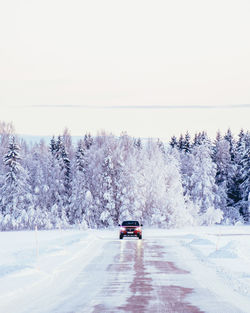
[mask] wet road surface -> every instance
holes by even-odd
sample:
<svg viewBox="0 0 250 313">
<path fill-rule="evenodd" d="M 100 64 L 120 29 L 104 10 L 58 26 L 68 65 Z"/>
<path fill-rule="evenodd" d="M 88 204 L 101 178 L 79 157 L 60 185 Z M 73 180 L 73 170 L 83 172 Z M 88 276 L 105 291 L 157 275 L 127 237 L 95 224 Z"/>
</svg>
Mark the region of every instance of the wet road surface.
<svg viewBox="0 0 250 313">
<path fill-rule="evenodd" d="M 189 312 L 197 313 L 202 311 L 188 303 L 186 296 L 192 292 L 192 289 L 171 285 L 169 283 L 167 274 L 184 275 L 189 273 L 178 268 L 171 262 L 162 260 L 164 254 L 162 246 L 144 241 L 125 241 L 119 245 L 122 245 L 122 252 L 114 257 L 114 264 L 110 265 L 107 270 L 111 275 L 108 284 L 104 286 L 105 296 L 111 297 L 116 295 L 117 290 L 116 286 L 120 283 L 118 277 L 122 271 L 125 277 L 128 270 L 133 271 L 133 276 L 131 281 L 127 283 L 127 291 L 125 291 L 128 296 L 125 304 L 112 307 L 101 305 L 96 305 L 93 311 L 94 313 L 105 312 Z M 155 277 L 151 278 L 153 272 Z"/>
<path fill-rule="evenodd" d="M 173 263 L 167 260 L 166 247 L 163 246 L 152 240 L 139 240 L 135 238 L 128 238 L 121 240 L 107 241 L 104 247 L 103 253 L 84 269 L 71 287 L 63 294 L 63 303 L 52 312 L 57 313 L 116 313 L 121 312 L 142 313 L 146 312 L 151 313 L 174 312 L 183 313 L 198 313 L 203 312 L 198 308 L 190 303 L 187 297 L 195 291 L 191 288 L 185 288 L 175 283 L 175 277 L 184 277 L 191 274 L 186 271 L 179 268 Z"/>
</svg>

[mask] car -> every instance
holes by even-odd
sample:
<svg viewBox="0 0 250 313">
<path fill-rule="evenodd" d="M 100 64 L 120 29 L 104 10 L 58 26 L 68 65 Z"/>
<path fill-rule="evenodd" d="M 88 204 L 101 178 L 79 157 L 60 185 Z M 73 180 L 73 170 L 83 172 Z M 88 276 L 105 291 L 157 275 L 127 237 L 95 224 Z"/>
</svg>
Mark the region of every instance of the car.
<svg viewBox="0 0 250 313">
<path fill-rule="evenodd" d="M 132 221 L 123 221 L 121 225 L 119 223 L 120 229 L 119 239 L 123 239 L 123 237 L 137 237 L 140 239 L 142 239 L 142 224 L 140 225 L 138 221 L 134 221 L 130 220 Z"/>
</svg>

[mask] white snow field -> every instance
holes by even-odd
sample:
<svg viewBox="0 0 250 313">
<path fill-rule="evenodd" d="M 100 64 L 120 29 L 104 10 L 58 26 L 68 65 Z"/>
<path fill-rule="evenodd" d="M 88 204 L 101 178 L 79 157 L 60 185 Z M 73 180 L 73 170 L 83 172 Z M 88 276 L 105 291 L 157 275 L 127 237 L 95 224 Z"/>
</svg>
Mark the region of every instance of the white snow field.
<svg viewBox="0 0 250 313">
<path fill-rule="evenodd" d="M 250 312 L 250 226 L 220 226 L 189 228 L 169 230 L 144 228 L 142 240 L 131 238 L 118 239 L 118 229 L 106 230 L 69 230 L 0 232 L 0 313 L 35 313 L 126 312 L 196 312 L 227 313 Z M 187 309 L 180 309 L 180 301 Z M 172 309 L 167 305 L 171 302 Z"/>
</svg>

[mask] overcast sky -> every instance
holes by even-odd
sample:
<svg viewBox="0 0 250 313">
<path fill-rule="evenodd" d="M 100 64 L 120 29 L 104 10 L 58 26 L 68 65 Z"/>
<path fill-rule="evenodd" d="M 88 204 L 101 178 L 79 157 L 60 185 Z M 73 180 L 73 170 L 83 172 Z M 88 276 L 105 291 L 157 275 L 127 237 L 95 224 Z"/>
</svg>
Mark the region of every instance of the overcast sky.
<svg viewBox="0 0 250 313">
<path fill-rule="evenodd" d="M 139 136 L 167 137 L 188 130 L 192 132 L 204 129 L 213 134 L 219 129 L 224 130 L 229 126 L 236 132 L 242 127 L 249 130 L 250 105 L 250 0 L 188 0 L 163 1 L 113 0 L 42 0 L 0 0 L 0 120 L 12 121 L 18 133 L 46 135 L 56 134 L 68 127 L 72 134 L 79 135 L 87 131 L 95 132 L 102 129 L 118 134 L 122 131 L 127 131 L 130 135 Z"/>
</svg>

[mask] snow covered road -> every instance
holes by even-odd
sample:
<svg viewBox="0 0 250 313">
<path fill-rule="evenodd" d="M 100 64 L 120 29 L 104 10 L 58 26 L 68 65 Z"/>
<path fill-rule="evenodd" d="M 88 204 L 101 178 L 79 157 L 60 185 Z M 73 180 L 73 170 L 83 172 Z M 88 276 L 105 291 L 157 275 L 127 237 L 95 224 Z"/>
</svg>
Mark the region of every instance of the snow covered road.
<svg viewBox="0 0 250 313">
<path fill-rule="evenodd" d="M 219 226 L 180 230 L 156 230 L 144 229 L 143 240 L 139 240 L 135 238 L 126 238 L 118 240 L 118 230 L 83 231 L 77 230 L 66 231 L 24 232 L 0 233 L 0 312 L 9 313 L 65 313 L 156 312 L 182 312 L 237 313 L 250 311 L 250 249 L 248 243 L 250 239 L 250 230 L 249 226 L 235 227 L 223 227 Z"/>
</svg>

